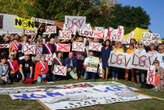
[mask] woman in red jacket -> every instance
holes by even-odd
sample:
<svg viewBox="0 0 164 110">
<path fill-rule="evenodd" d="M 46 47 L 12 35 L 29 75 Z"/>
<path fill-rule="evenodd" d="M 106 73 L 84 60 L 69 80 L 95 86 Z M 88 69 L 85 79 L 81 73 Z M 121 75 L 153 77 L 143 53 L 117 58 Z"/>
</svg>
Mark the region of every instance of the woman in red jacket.
<svg viewBox="0 0 164 110">
<path fill-rule="evenodd" d="M 17 80 L 21 78 L 18 78 L 19 65 L 17 60 L 14 58 L 16 57 L 15 53 L 11 52 L 9 55 L 9 59 L 7 61 L 8 64 L 10 69 L 9 80 L 10 78 L 11 82 L 14 82 L 19 81 Z"/>
<path fill-rule="evenodd" d="M 39 83 L 43 82 L 41 81 L 46 81 L 46 74 L 47 74 L 49 69 L 48 66 L 47 62 L 45 62 L 45 56 L 43 55 L 40 56 L 40 61 L 37 62 L 35 66 L 35 72 L 34 81 L 38 80 L 36 81 Z"/>
</svg>

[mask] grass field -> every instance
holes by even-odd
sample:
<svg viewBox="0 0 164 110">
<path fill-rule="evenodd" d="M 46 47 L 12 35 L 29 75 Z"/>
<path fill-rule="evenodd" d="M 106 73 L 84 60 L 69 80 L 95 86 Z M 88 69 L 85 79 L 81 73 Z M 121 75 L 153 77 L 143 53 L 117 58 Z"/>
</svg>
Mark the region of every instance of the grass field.
<svg viewBox="0 0 164 110">
<path fill-rule="evenodd" d="M 73 110 L 164 110 L 164 101 L 159 100 L 155 99 L 150 99 L 148 100 L 144 100 L 128 102 L 120 103 L 110 104 L 102 105 L 98 105 L 87 107 L 86 107 L 75 109 Z M 0 110 L 45 110 L 37 101 L 31 100 L 11 100 L 11 98 L 7 95 L 0 95 Z M 118 82 L 120 82 L 127 85 L 132 87 L 139 88 L 140 90 L 139 92 L 144 94 L 157 97 L 162 98 L 164 99 L 164 92 L 156 92 L 151 90 L 145 89 L 141 89 L 138 84 L 130 82 L 126 82 L 121 80 Z M 75 83 L 78 82 L 82 82 L 85 80 L 80 80 L 76 81 L 72 80 L 66 80 L 62 81 L 58 81 L 54 83 L 57 85 L 58 84 Z M 8 85 L 4 85 L 0 87 L 8 87 L 15 86 L 13 87 L 20 86 L 28 86 L 30 85 L 25 85 L 21 83 L 14 83 L 16 84 Z M 34 84 L 31 86 L 45 85 L 49 85 L 46 83 L 42 83 L 44 84 Z M 102 81 L 100 79 L 96 81 Z"/>
</svg>

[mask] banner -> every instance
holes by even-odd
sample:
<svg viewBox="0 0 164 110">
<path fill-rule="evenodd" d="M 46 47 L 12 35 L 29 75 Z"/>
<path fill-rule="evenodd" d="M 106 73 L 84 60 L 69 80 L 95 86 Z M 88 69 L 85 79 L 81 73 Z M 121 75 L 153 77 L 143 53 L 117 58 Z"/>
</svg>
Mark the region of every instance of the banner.
<svg viewBox="0 0 164 110">
<path fill-rule="evenodd" d="M 158 58 L 156 59 L 160 62 L 160 66 L 164 69 L 164 54 L 158 54 Z"/>
<path fill-rule="evenodd" d="M 47 24 L 51 24 L 54 25 L 56 23 L 52 20 L 47 20 L 45 19 L 32 17 L 31 19 L 34 21 Z"/>
<path fill-rule="evenodd" d="M 146 81 L 147 79 L 147 84 L 150 84 L 155 86 L 156 87 L 157 87 L 158 79 L 160 78 L 156 75 L 156 71 L 154 70 L 156 70 L 155 66 L 149 66 L 148 69 L 147 73 L 147 77 Z"/>
<path fill-rule="evenodd" d="M 86 68 L 87 72 L 92 72 L 97 73 L 99 61 L 99 58 L 97 57 L 90 56 L 89 58 L 88 56 L 87 69 Z"/>
<path fill-rule="evenodd" d="M 58 65 L 54 65 L 54 70 L 51 72 L 55 75 L 57 75 L 66 76 L 67 74 L 67 67 Z"/>
<path fill-rule="evenodd" d="M 138 54 L 140 53 L 136 54 L 138 53 L 134 53 L 132 57 L 132 59 L 131 68 L 140 69 L 147 70 L 148 66 L 151 65 L 149 61 L 151 61 L 149 59 L 151 58 L 149 57 L 148 57 L 146 53 L 142 54 Z"/>
<path fill-rule="evenodd" d="M 99 43 L 90 42 L 89 45 L 89 50 L 96 51 L 100 52 L 102 47 L 102 45 L 103 44 Z"/>
<path fill-rule="evenodd" d="M 42 33 L 45 34 L 53 34 L 57 33 L 56 30 L 56 26 L 46 26 L 46 32 Z"/>
<path fill-rule="evenodd" d="M 0 44 L 0 48 L 9 48 L 9 44 Z"/>
<path fill-rule="evenodd" d="M 68 89 L 79 88 L 94 87 L 96 85 L 107 85 L 105 86 L 109 85 L 116 88 L 117 87 L 124 88 L 126 90 L 130 89 L 131 90 L 137 91 L 139 89 L 137 89 L 130 87 L 127 86 L 121 83 L 120 83 L 113 81 L 106 81 L 104 82 L 82 82 L 69 84 L 59 85 L 52 85 L 36 86 L 20 87 L 8 87 L 10 88 L 4 87 L 0 87 L 0 94 L 7 95 L 9 94 L 26 93 L 38 92 L 45 91 L 43 92 L 48 91 L 46 92 L 59 89 Z"/>
<path fill-rule="evenodd" d="M 143 40 L 159 40 L 160 38 L 160 34 L 155 33 L 143 32 L 142 36 Z"/>
<path fill-rule="evenodd" d="M 52 54 L 45 54 L 45 60 L 47 61 L 48 65 L 52 65 L 52 63 L 55 57 L 56 57 L 56 53 Z"/>
<path fill-rule="evenodd" d="M 95 31 L 98 32 L 103 32 L 103 34 L 105 30 L 104 27 L 95 27 Z"/>
<path fill-rule="evenodd" d="M 22 50 L 23 53 L 34 54 L 35 54 L 35 50 L 36 52 L 35 48 L 36 50 L 35 46 L 36 47 L 35 45 L 24 44 Z"/>
<path fill-rule="evenodd" d="M 15 27 L 18 28 L 22 28 L 27 29 L 34 30 L 35 26 L 35 22 L 33 20 L 22 18 L 15 18 Z"/>
<path fill-rule="evenodd" d="M 70 44 L 62 44 L 58 43 L 57 46 L 57 51 L 64 52 L 70 52 L 70 47 L 71 49 Z"/>
<path fill-rule="evenodd" d="M 132 56 L 131 58 L 132 55 L 131 54 L 116 52 L 112 51 L 110 54 L 110 56 L 108 62 L 109 66 L 121 68 L 125 68 L 129 69 L 130 67 L 131 60 Z"/>
<path fill-rule="evenodd" d="M 80 30 L 78 30 L 78 34 L 81 36 L 90 37 L 93 35 L 92 28 L 90 24 L 84 24 Z"/>
<path fill-rule="evenodd" d="M 104 37 L 104 32 L 93 31 L 93 32 L 92 36 L 89 37 L 94 38 L 103 39 Z"/>
<path fill-rule="evenodd" d="M 54 90 L 49 92 L 35 92 L 31 93 L 15 94 L 10 94 L 11 98 L 14 99 L 39 99 L 39 101 L 50 109 L 52 110 L 61 109 L 67 109 L 65 110 L 82 107 L 95 105 L 98 104 L 110 104 L 120 102 L 134 101 L 138 100 L 147 99 L 151 99 L 151 97 L 150 97 L 129 91 L 124 88 L 117 86 L 119 87 L 105 86 L 102 85 L 98 86 L 83 88 L 65 89 Z"/>
<path fill-rule="evenodd" d="M 67 24 L 68 28 L 68 30 L 74 28 L 76 28 L 78 31 L 81 27 L 82 28 L 83 25 L 86 24 L 86 17 L 84 16 L 65 16 L 65 24 Z"/>
<path fill-rule="evenodd" d="M 137 53 L 139 54 L 135 53 L 131 54 L 116 52 L 112 51 L 108 60 L 108 62 L 109 66 L 121 68 L 128 69 L 133 68 L 147 70 L 148 66 L 153 64 L 154 60 L 158 59 L 160 56 L 160 55 L 156 53 L 157 54 L 153 53 L 155 54 L 148 52 L 150 53 Z"/>
<path fill-rule="evenodd" d="M 113 41 L 122 41 L 123 40 L 124 32 L 124 27 L 122 26 L 118 26 L 118 28 L 116 29 L 114 29 L 110 27 L 108 29 L 108 35 L 110 40 Z"/>
<path fill-rule="evenodd" d="M 72 45 L 72 51 L 83 52 L 85 52 L 85 46 L 83 42 L 73 42 Z"/>
<path fill-rule="evenodd" d="M 71 40 L 72 36 L 71 32 L 67 31 L 59 31 L 59 35 L 58 39 L 67 40 Z"/>
</svg>

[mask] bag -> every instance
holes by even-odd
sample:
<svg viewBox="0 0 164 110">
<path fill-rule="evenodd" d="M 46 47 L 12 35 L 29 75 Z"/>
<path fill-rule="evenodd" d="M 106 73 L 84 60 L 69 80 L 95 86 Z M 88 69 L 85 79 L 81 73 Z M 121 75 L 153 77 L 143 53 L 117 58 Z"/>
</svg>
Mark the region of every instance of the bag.
<svg viewBox="0 0 164 110">
<path fill-rule="evenodd" d="M 26 78 L 26 80 L 22 82 L 25 84 L 32 84 L 33 81 L 32 78 Z"/>
</svg>

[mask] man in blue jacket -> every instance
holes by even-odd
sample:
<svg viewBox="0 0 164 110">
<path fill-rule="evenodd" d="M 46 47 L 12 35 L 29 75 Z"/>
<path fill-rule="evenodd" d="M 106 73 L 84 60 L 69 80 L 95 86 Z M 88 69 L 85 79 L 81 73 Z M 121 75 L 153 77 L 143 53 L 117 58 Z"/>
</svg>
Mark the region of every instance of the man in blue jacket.
<svg viewBox="0 0 164 110">
<path fill-rule="evenodd" d="M 6 58 L 5 57 L 1 57 L 0 60 L 1 58 L 0 67 L 0 84 L 5 84 L 6 83 L 10 84 L 11 82 L 9 79 L 9 67 L 7 63 L 6 65 Z"/>
<path fill-rule="evenodd" d="M 68 57 L 64 60 L 64 64 L 67 68 L 67 72 L 70 74 L 73 79 L 77 80 L 78 78 L 76 71 L 77 73 L 77 61 L 75 57 L 74 58 L 74 53 L 72 52 L 70 52 Z"/>
</svg>

